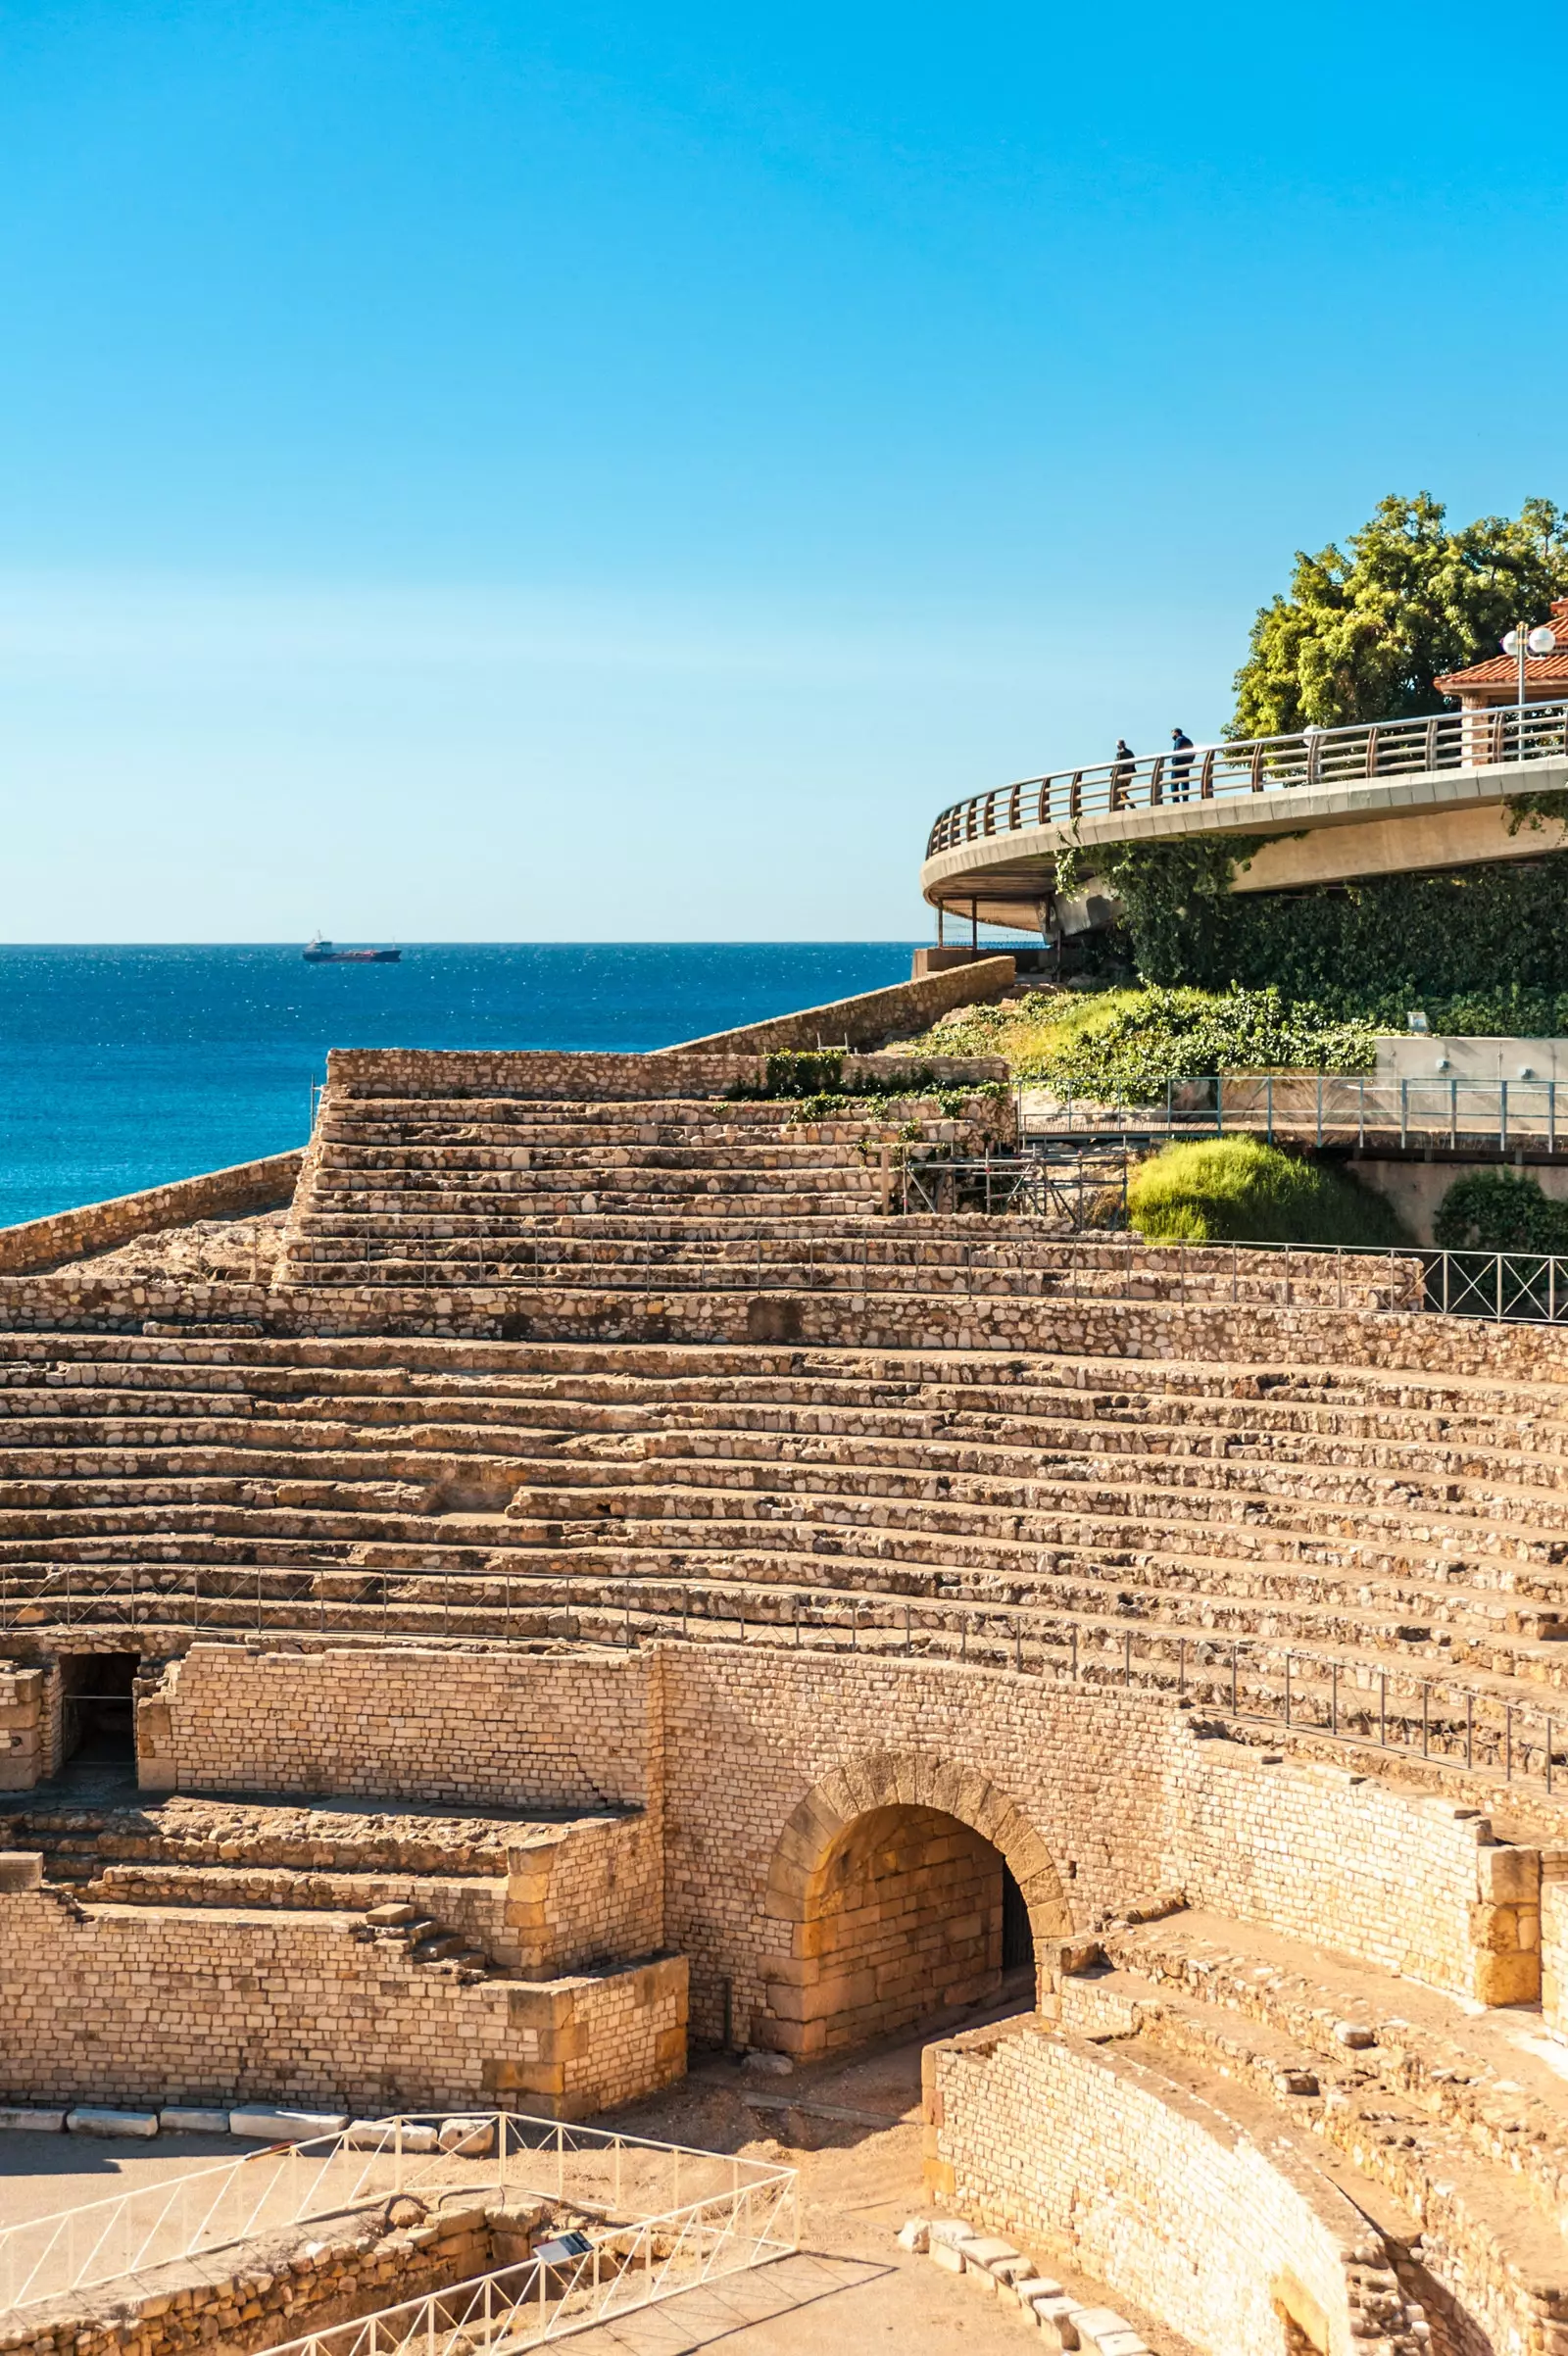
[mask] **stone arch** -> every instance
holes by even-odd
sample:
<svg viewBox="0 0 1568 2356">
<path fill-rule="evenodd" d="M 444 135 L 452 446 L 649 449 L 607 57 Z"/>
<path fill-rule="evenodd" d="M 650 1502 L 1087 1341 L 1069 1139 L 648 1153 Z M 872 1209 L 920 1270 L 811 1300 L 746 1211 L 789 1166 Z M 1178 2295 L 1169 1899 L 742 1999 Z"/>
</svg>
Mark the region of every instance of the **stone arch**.
<svg viewBox="0 0 1568 2356">
<path fill-rule="evenodd" d="M 1020 1809 L 982 1773 L 924 1752 L 883 1751 L 833 1769 L 795 1807 L 776 1843 L 765 1884 L 765 1913 L 789 1938 L 767 1978 L 766 2017 L 757 2024 L 757 2039 L 804 2052 L 819 2050 L 831 2002 L 823 1983 L 834 1967 L 824 1957 L 824 1917 L 833 1902 L 828 1888 L 835 1869 L 859 1836 L 880 1839 L 880 1828 L 947 1820 L 954 1840 L 972 1834 L 971 1852 L 982 1857 L 992 1850 L 1011 1873 L 1027 1910 L 1037 1956 L 1045 1941 L 1070 1934 L 1072 1922 L 1056 1869 L 1044 1841 Z"/>
</svg>

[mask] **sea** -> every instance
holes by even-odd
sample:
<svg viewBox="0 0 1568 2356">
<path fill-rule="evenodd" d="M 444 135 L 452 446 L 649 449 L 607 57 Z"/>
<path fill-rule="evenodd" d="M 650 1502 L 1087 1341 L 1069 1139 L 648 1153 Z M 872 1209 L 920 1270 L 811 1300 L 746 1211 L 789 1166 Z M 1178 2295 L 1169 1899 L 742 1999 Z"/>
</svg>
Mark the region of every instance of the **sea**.
<svg viewBox="0 0 1568 2356">
<path fill-rule="evenodd" d="M 377 1046 L 643 1051 L 909 978 L 912 943 L 828 944 L 410 944 L 396 965 L 306 965 L 299 945 L 0 947 L 0 1225 L 17 1222 L 303 1145 L 329 1048 Z"/>
</svg>

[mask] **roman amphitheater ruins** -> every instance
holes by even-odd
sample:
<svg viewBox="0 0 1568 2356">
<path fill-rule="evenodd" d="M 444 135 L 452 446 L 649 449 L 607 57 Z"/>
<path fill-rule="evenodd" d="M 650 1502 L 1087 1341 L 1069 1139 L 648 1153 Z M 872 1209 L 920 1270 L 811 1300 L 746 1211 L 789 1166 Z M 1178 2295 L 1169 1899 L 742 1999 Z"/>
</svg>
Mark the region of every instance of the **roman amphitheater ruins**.
<svg viewBox="0 0 1568 2356">
<path fill-rule="evenodd" d="M 1115 2355 L 1568 2350 L 1568 1340 L 1550 1324 L 1439 1313 L 1420 1257 L 1162 1248 L 909 1198 L 909 1167 L 1009 1147 L 1016 1110 L 1000 1066 L 904 1060 L 873 1043 L 1004 986 L 1012 968 L 982 958 L 843 1006 L 653 1055 L 336 1052 L 306 1152 L 0 1233 L 0 2071 L 12 2128 L 247 2132 L 268 2161 L 207 2159 L 206 2228 L 171 2207 L 0 2210 L 7 2348 L 136 2350 L 523 2346 L 612 2313 L 609 2294 L 790 2246 L 786 2104 L 843 2060 L 924 2036 L 923 2184 L 897 2262 L 983 2327 Z M 703 2056 L 756 2090 L 759 2146 L 719 2156 L 618 2137 L 603 2117 L 664 2096 Z M 850 1038 L 825 1103 L 778 1095 L 779 1055 Z"/>
</svg>

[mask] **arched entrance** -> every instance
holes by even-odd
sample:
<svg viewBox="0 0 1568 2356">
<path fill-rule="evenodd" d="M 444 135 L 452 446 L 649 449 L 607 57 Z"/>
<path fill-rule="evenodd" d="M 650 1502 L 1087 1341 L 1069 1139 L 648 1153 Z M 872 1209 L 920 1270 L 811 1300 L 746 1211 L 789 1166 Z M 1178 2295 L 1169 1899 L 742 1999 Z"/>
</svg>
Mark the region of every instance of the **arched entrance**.
<svg viewBox="0 0 1568 2356">
<path fill-rule="evenodd" d="M 872 1762 L 839 1771 L 814 1789 L 794 1812 L 775 1852 L 767 1888 L 767 1911 L 788 1934 L 788 1953 L 779 1953 L 768 1972 L 763 2017 L 753 2025 L 753 2040 L 803 2057 L 838 2050 L 908 2028 L 937 2012 L 996 1997 L 1006 1968 L 1032 1961 L 1036 1940 L 1066 1934 L 1071 1922 L 1050 1855 L 1019 1810 L 980 1775 L 922 1756 L 883 1754 Z"/>
</svg>

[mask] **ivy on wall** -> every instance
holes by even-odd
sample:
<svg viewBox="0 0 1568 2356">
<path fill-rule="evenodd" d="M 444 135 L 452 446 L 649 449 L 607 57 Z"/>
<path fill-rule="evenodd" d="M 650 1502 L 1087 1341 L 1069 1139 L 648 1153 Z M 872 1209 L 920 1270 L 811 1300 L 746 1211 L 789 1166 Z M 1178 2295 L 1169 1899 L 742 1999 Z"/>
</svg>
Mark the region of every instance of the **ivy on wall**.
<svg viewBox="0 0 1568 2356">
<path fill-rule="evenodd" d="M 1101 954 L 1119 955 L 1146 981 L 1205 987 L 1278 988 L 1284 995 L 1404 1024 L 1407 1009 L 1426 1006 L 1436 1028 L 1554 1031 L 1561 1026 L 1557 999 L 1568 998 L 1568 851 L 1546 851 L 1541 858 L 1427 874 L 1388 876 L 1293 893 L 1235 895 L 1229 890 L 1235 872 L 1258 847 L 1252 840 L 1132 845 L 1063 855 L 1061 889 L 1081 888 L 1091 870 L 1104 878 L 1123 904 L 1123 934 Z M 1557 817 L 1556 796 L 1518 797 L 1520 825 Z"/>
</svg>

